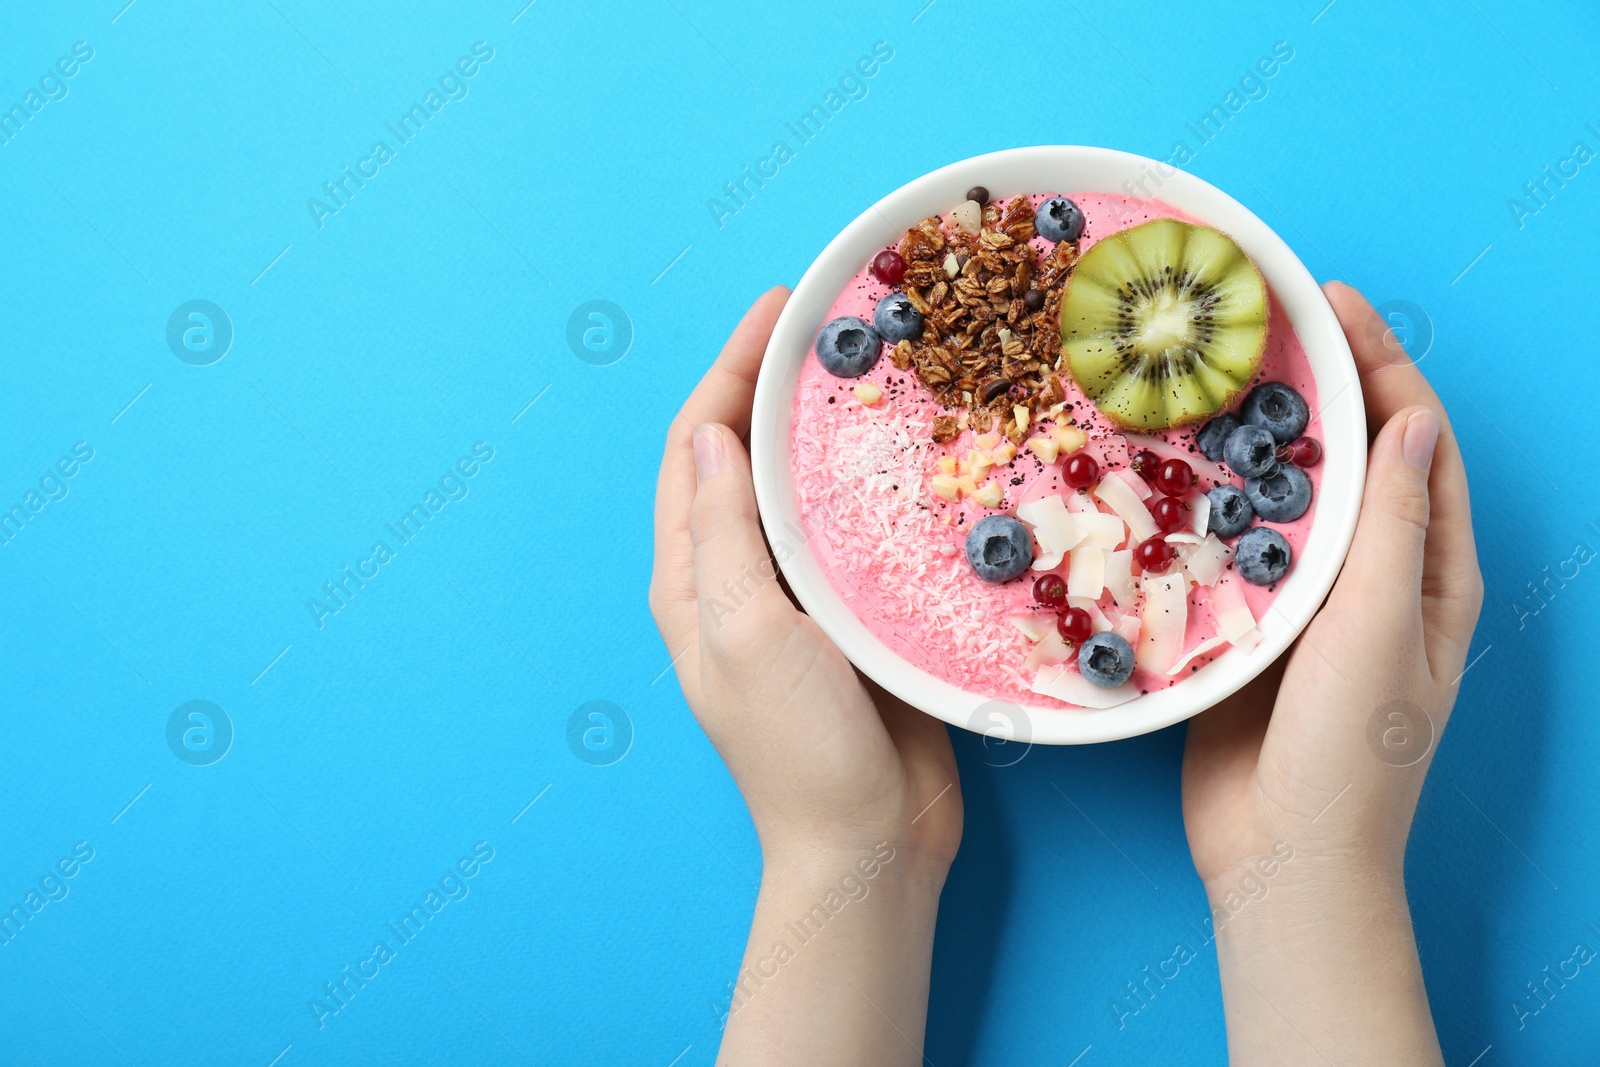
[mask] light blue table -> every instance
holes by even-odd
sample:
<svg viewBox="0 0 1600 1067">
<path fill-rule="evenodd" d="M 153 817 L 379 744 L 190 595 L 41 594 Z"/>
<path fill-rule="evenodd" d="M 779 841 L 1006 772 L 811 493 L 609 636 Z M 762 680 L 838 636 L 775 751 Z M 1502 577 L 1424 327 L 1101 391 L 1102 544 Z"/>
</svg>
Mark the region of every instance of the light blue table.
<svg viewBox="0 0 1600 1067">
<path fill-rule="evenodd" d="M 1584 4 L 1296 0 L 1182 14 L 1105 3 L 724 4 L 709 0 L 318 4 L 297 0 L 75 0 L 0 16 L 0 196 L 4 199 L 5 372 L 0 390 L 0 507 L 22 507 L 0 545 L 0 695 L 5 741 L 0 906 L 24 908 L 0 948 L 4 1062 L 92 1064 L 583 1063 L 709 1065 L 759 875 L 759 853 L 738 794 L 681 701 L 644 605 L 655 463 L 666 424 L 750 299 L 770 283 L 795 281 L 816 251 L 873 198 L 950 159 L 1013 145 L 1076 141 L 1180 159 L 1275 224 L 1311 268 L 1411 312 L 1411 341 L 1452 411 L 1469 457 L 1488 600 L 1461 702 L 1428 784 L 1413 837 L 1409 874 L 1432 999 L 1451 1067 L 1594 1062 L 1600 976 L 1587 966 L 1534 1015 L 1526 987 L 1584 943 L 1599 949 L 1593 567 L 1565 562 L 1600 549 L 1592 453 L 1598 173 L 1574 157 L 1600 151 L 1595 17 Z M 1224 1046 L 1214 953 L 1194 932 L 1206 913 L 1180 828 L 1177 729 L 1114 746 L 1034 752 L 1013 768 L 988 767 L 973 736 L 957 736 L 969 825 L 939 929 L 928 1058 L 936 1065 L 1222 1063 Z M 580 761 L 567 722 L 589 700 L 615 704 L 613 764 Z M 1113 999 L 1182 942 L 1198 957 L 1120 1026 Z M 594 299 L 616 305 L 606 333 L 569 345 L 568 318 Z M 1249 75 L 1275 49 L 1293 54 L 1269 80 Z M 834 105 L 803 139 L 789 125 Z M 844 80 L 876 48 L 873 77 Z"/>
</svg>

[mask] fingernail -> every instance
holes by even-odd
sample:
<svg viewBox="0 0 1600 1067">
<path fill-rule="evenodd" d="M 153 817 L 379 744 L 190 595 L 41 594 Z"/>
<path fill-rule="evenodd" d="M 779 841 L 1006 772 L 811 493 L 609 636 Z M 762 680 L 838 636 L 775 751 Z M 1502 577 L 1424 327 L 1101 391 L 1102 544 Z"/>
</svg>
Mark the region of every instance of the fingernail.
<svg viewBox="0 0 1600 1067">
<path fill-rule="evenodd" d="M 723 465 L 723 456 L 718 428 L 710 424 L 704 424 L 696 427 L 693 437 L 693 450 L 697 479 L 703 481 L 715 475 Z"/>
<path fill-rule="evenodd" d="M 1440 432 L 1440 424 L 1437 416 L 1433 411 L 1425 409 L 1414 413 L 1408 419 L 1404 430 L 1402 450 L 1407 461 L 1420 471 L 1428 472 Z"/>
</svg>

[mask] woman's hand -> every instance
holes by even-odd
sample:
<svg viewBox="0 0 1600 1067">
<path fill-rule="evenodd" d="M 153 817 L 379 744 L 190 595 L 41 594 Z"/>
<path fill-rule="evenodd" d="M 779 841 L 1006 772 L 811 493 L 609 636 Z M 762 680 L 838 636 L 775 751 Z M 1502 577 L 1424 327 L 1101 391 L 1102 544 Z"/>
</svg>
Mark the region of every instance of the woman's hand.
<svg viewBox="0 0 1600 1067">
<path fill-rule="evenodd" d="M 1348 287 L 1333 282 L 1325 287 L 1356 357 L 1373 437 L 1365 496 L 1353 545 L 1329 599 L 1279 667 L 1189 725 L 1183 772 L 1183 806 L 1191 851 L 1213 908 L 1233 1063 L 1354 1062 L 1401 1064 L 1441 1062 L 1411 933 L 1403 885 L 1404 850 L 1422 781 L 1455 699 L 1482 599 L 1462 457 L 1437 396 L 1365 298 Z"/>
<path fill-rule="evenodd" d="M 669 430 L 656 496 L 656 544 L 650 603 L 690 708 L 726 763 L 746 801 L 762 845 L 764 873 L 756 917 L 723 1044 L 723 1059 L 741 1062 L 919 1063 L 937 898 L 960 838 L 963 810 L 953 753 L 944 725 L 869 686 L 809 617 L 797 610 L 781 586 L 758 519 L 745 436 L 761 358 L 789 291 L 779 287 L 762 296 L 748 312 Z"/>
<path fill-rule="evenodd" d="M 768 339 L 789 292 L 779 287 L 758 299 L 670 428 L 656 496 L 656 552 L 650 602 L 689 705 L 732 773 L 750 809 L 768 865 L 889 843 L 941 878 L 960 840 L 961 806 L 953 752 L 943 724 L 869 688 L 812 620 L 797 609 L 781 586 L 757 514 L 749 460 L 741 439 L 748 431 L 755 381 Z"/>
</svg>

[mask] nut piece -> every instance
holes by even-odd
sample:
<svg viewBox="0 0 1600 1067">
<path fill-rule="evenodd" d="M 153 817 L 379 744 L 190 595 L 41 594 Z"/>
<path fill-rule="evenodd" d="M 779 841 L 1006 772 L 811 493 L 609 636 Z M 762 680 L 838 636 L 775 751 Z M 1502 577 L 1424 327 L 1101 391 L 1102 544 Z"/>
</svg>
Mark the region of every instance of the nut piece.
<svg viewBox="0 0 1600 1067">
<path fill-rule="evenodd" d="M 954 221 L 966 234 L 978 234 L 982 226 L 982 206 L 975 200 L 969 199 L 957 206 L 951 213 Z"/>
<path fill-rule="evenodd" d="M 879 386 L 870 382 L 857 383 L 853 388 L 853 393 L 862 404 L 870 407 L 878 403 L 884 393 Z"/>
<path fill-rule="evenodd" d="M 997 481 L 990 480 L 978 488 L 972 495 L 973 500 L 987 508 L 997 508 L 1001 505 L 1003 497 L 1001 485 Z"/>
<path fill-rule="evenodd" d="M 1059 443 L 1061 454 L 1069 454 L 1083 448 L 1088 440 L 1088 434 L 1079 427 L 1064 425 L 1057 425 L 1052 432 L 1053 437 Z"/>
<path fill-rule="evenodd" d="M 945 256 L 943 263 L 943 270 L 948 279 L 955 279 L 960 273 L 960 265 L 956 256 L 954 253 L 950 253 Z"/>
<path fill-rule="evenodd" d="M 1059 456 L 1061 451 L 1060 443 L 1053 437 L 1040 435 L 1026 440 L 1026 447 L 1036 455 L 1046 465 L 1053 464 Z"/>
</svg>

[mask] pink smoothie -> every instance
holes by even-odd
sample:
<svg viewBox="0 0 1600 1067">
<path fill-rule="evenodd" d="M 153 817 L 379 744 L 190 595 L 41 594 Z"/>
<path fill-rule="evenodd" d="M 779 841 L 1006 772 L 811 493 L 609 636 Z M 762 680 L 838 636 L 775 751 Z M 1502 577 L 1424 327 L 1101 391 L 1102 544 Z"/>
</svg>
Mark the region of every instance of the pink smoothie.
<svg viewBox="0 0 1600 1067">
<path fill-rule="evenodd" d="M 836 591 L 879 639 L 916 667 L 976 694 L 1034 706 L 1073 706 L 1030 690 L 1033 673 L 1023 666 L 1033 644 L 1007 618 L 1015 613 L 1040 611 L 1030 592 L 1036 570 L 998 586 L 976 577 L 964 556 L 965 533 L 984 515 L 1014 512 L 1016 506 L 1049 493 L 1067 493 L 1058 463 L 1046 465 L 1025 449 L 991 476 L 1004 487 L 1004 501 L 992 510 L 969 498 L 947 502 L 929 488 L 940 456 L 961 457 L 976 446 L 968 430 L 942 445 L 930 439 L 933 418 L 957 413 L 940 404 L 910 371 L 898 371 L 886 356 L 861 379 L 841 379 L 828 374 L 811 351 L 802 369 L 792 412 L 793 463 L 801 516 L 812 536 L 811 547 Z M 1322 439 L 1315 383 L 1303 348 L 1278 300 L 1271 300 L 1267 348 L 1256 381 L 1283 381 L 1304 396 L 1313 414 L 1306 435 Z M 1072 193 L 1087 221 L 1079 249 L 1086 250 L 1099 238 L 1160 216 L 1204 224 L 1161 202 L 1101 194 Z M 1070 418 L 1091 437 L 1085 451 L 1099 460 L 1102 472 L 1126 469 L 1129 455 L 1151 442 L 1125 434 L 1106 419 L 1063 373 Z M 895 288 L 878 283 L 864 266 L 838 297 L 824 321 L 849 314 L 870 322 L 877 302 Z M 1184 456 L 1199 475 L 1198 492 L 1241 480 L 1200 453 L 1194 441 L 1198 426 L 1155 435 Z M 1192 588 L 1184 653 L 1218 632 L 1205 586 Z M 1306 469 L 1313 486 L 1313 508 L 1293 523 L 1267 524 L 1285 536 L 1297 558 L 1310 529 L 1320 489 L 1320 465 Z M 1131 681 L 1145 693 L 1178 683 L 1224 649 L 1198 657 L 1174 678 L 1139 667 Z M 1257 622 L 1267 615 L 1278 589 L 1239 582 Z M 868 407 L 852 391 L 865 381 L 882 388 L 883 399 Z M 1034 247 L 1048 253 L 1051 243 L 1036 237 Z M 1035 205 L 1059 193 L 1034 195 Z M 1108 592 L 1099 604 L 1113 605 Z"/>
</svg>

